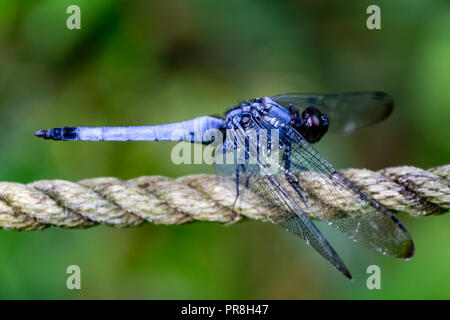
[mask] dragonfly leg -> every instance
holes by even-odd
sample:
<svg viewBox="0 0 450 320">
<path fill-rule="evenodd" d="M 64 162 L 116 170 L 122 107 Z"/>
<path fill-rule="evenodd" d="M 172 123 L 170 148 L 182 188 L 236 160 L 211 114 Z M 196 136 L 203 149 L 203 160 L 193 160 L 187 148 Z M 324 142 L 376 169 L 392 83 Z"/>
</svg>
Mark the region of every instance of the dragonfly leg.
<svg viewBox="0 0 450 320">
<path fill-rule="evenodd" d="M 290 170 L 291 160 L 291 146 L 287 144 L 283 155 L 283 159 L 285 163 L 285 169 L 289 171 Z"/>
<path fill-rule="evenodd" d="M 239 165 L 236 165 L 236 175 L 235 179 L 236 193 L 236 197 L 233 204 L 230 214 L 231 221 L 232 219 L 233 221 L 235 217 L 234 214 L 236 213 L 237 217 L 240 214 L 235 212 L 235 211 L 235 207 L 240 194 L 239 187 Z"/>
<path fill-rule="evenodd" d="M 291 172 L 290 174 L 291 158 L 291 145 L 286 145 L 285 151 L 283 155 L 283 159 L 285 163 L 285 168 L 287 171 L 285 174 L 286 179 L 296 192 L 298 194 L 302 201 L 305 205 L 307 207 L 306 201 L 303 194 L 305 191 L 298 183 L 298 182 L 293 179 L 292 174 Z"/>
</svg>

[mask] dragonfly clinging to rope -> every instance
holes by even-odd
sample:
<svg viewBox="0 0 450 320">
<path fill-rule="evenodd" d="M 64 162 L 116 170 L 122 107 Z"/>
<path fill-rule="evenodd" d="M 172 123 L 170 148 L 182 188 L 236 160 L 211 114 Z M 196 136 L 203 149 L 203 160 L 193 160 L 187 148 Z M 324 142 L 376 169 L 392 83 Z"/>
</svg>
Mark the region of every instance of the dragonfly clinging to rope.
<svg viewBox="0 0 450 320">
<path fill-rule="evenodd" d="M 215 169 L 219 175 L 231 178 L 236 191 L 236 201 L 246 189 L 255 195 L 262 205 L 269 209 L 268 219 L 307 241 L 326 259 L 347 277 L 351 279 L 351 274 L 339 256 L 308 215 L 313 216 L 335 227 L 355 241 L 380 253 L 400 258 L 410 258 L 414 253 L 414 245 L 410 235 L 401 222 L 383 205 L 362 190 L 332 166 L 311 144 L 319 141 L 328 130 L 351 132 L 382 120 L 392 112 L 393 100 L 388 94 L 381 92 L 354 92 L 338 94 L 287 94 L 253 99 L 248 102 L 243 102 L 228 110 L 224 118 L 207 116 L 175 123 L 150 126 L 115 127 L 63 127 L 37 131 L 35 135 L 44 139 L 92 141 L 183 141 L 216 145 Z M 335 208 L 335 215 L 323 217 L 319 210 L 311 208 Z M 332 202 L 339 201 L 345 203 L 348 210 L 357 212 L 349 215 Z M 330 195 L 330 199 L 318 196 L 318 190 Z M 306 178 L 314 183 L 303 183 Z M 319 206 L 311 206 L 312 201 Z"/>
</svg>

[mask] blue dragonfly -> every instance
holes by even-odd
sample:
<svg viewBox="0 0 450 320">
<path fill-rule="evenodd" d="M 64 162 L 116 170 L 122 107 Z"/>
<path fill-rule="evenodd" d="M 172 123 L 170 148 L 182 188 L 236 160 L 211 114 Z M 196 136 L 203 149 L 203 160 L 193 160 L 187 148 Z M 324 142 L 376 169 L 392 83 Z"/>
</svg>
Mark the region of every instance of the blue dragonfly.
<svg viewBox="0 0 450 320">
<path fill-rule="evenodd" d="M 335 227 L 357 243 L 386 255 L 405 259 L 414 256 L 414 245 L 412 239 L 405 227 L 386 207 L 366 193 L 332 166 L 311 144 L 317 142 L 330 130 L 345 132 L 352 132 L 380 121 L 389 116 L 393 109 L 393 100 L 387 93 L 373 91 L 332 94 L 285 94 L 254 99 L 240 103 L 227 111 L 224 118 L 205 116 L 175 123 L 149 126 L 111 127 L 63 127 L 37 131 L 35 135 L 44 139 L 92 141 L 184 141 L 207 144 L 217 143 L 215 165 L 216 172 L 232 181 L 236 194 L 235 200 L 247 193 L 253 194 L 267 211 L 269 220 L 305 240 L 321 255 L 348 278 L 352 277 L 347 267 L 331 245 L 310 218 L 312 216 Z M 350 202 L 349 209 L 354 211 L 352 215 L 335 206 L 333 202 Z M 321 215 L 321 209 L 335 212 L 331 215 Z M 275 134 L 278 139 L 263 146 L 262 141 L 272 141 Z M 268 157 L 258 157 L 266 149 Z M 231 154 L 232 162 L 223 160 Z M 208 134 L 212 130 L 218 134 Z M 241 161 L 236 160 L 239 153 Z M 234 205 L 231 213 L 233 218 Z M 330 197 L 319 196 L 325 194 Z"/>
</svg>

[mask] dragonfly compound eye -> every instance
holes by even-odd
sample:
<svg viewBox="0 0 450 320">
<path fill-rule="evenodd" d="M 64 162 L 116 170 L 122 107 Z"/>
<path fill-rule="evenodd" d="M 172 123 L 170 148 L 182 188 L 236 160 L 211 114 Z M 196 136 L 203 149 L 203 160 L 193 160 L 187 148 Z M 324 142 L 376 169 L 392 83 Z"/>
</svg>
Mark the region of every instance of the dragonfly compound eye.
<svg viewBox="0 0 450 320">
<path fill-rule="evenodd" d="M 328 121 L 327 117 L 320 112 L 317 108 L 313 107 L 308 107 L 303 111 L 301 116 L 302 120 L 301 124 L 299 125 L 297 130 L 302 134 L 305 139 L 311 143 L 319 141 L 323 135 L 327 132 L 328 128 Z"/>
</svg>

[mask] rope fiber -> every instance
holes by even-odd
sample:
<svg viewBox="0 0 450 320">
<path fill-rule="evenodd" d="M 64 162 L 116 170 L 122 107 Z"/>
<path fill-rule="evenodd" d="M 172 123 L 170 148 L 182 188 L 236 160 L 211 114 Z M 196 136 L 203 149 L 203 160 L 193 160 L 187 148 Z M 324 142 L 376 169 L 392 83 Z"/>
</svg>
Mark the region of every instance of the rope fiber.
<svg viewBox="0 0 450 320">
<path fill-rule="evenodd" d="M 95 225 L 102 224 L 118 227 L 132 227 L 148 223 L 170 225 L 201 221 L 232 223 L 246 219 L 266 221 L 267 209 L 259 205 L 258 199 L 250 197 L 239 200 L 236 210 L 239 214 L 232 219 L 230 215 L 235 197 L 234 187 L 215 175 L 191 175 L 175 179 L 159 176 L 145 176 L 125 181 L 114 178 L 97 178 L 80 181 L 76 183 L 62 180 L 42 180 L 27 184 L 0 182 L 0 228 L 19 231 L 40 230 L 50 226 L 84 229 Z M 450 164 L 425 170 L 410 166 L 391 167 L 377 171 L 362 169 L 348 169 L 341 172 L 348 178 L 395 213 L 401 213 L 413 216 L 424 216 L 444 213 L 450 211 Z M 325 217 L 334 213 L 321 206 L 319 215 Z M 340 209 L 345 211 L 349 206 L 340 199 L 334 207 L 343 205 Z M 307 185 L 314 182 L 314 176 L 309 183 L 306 175 L 302 180 Z M 327 201 L 333 201 L 328 194 L 322 194 Z"/>
</svg>

